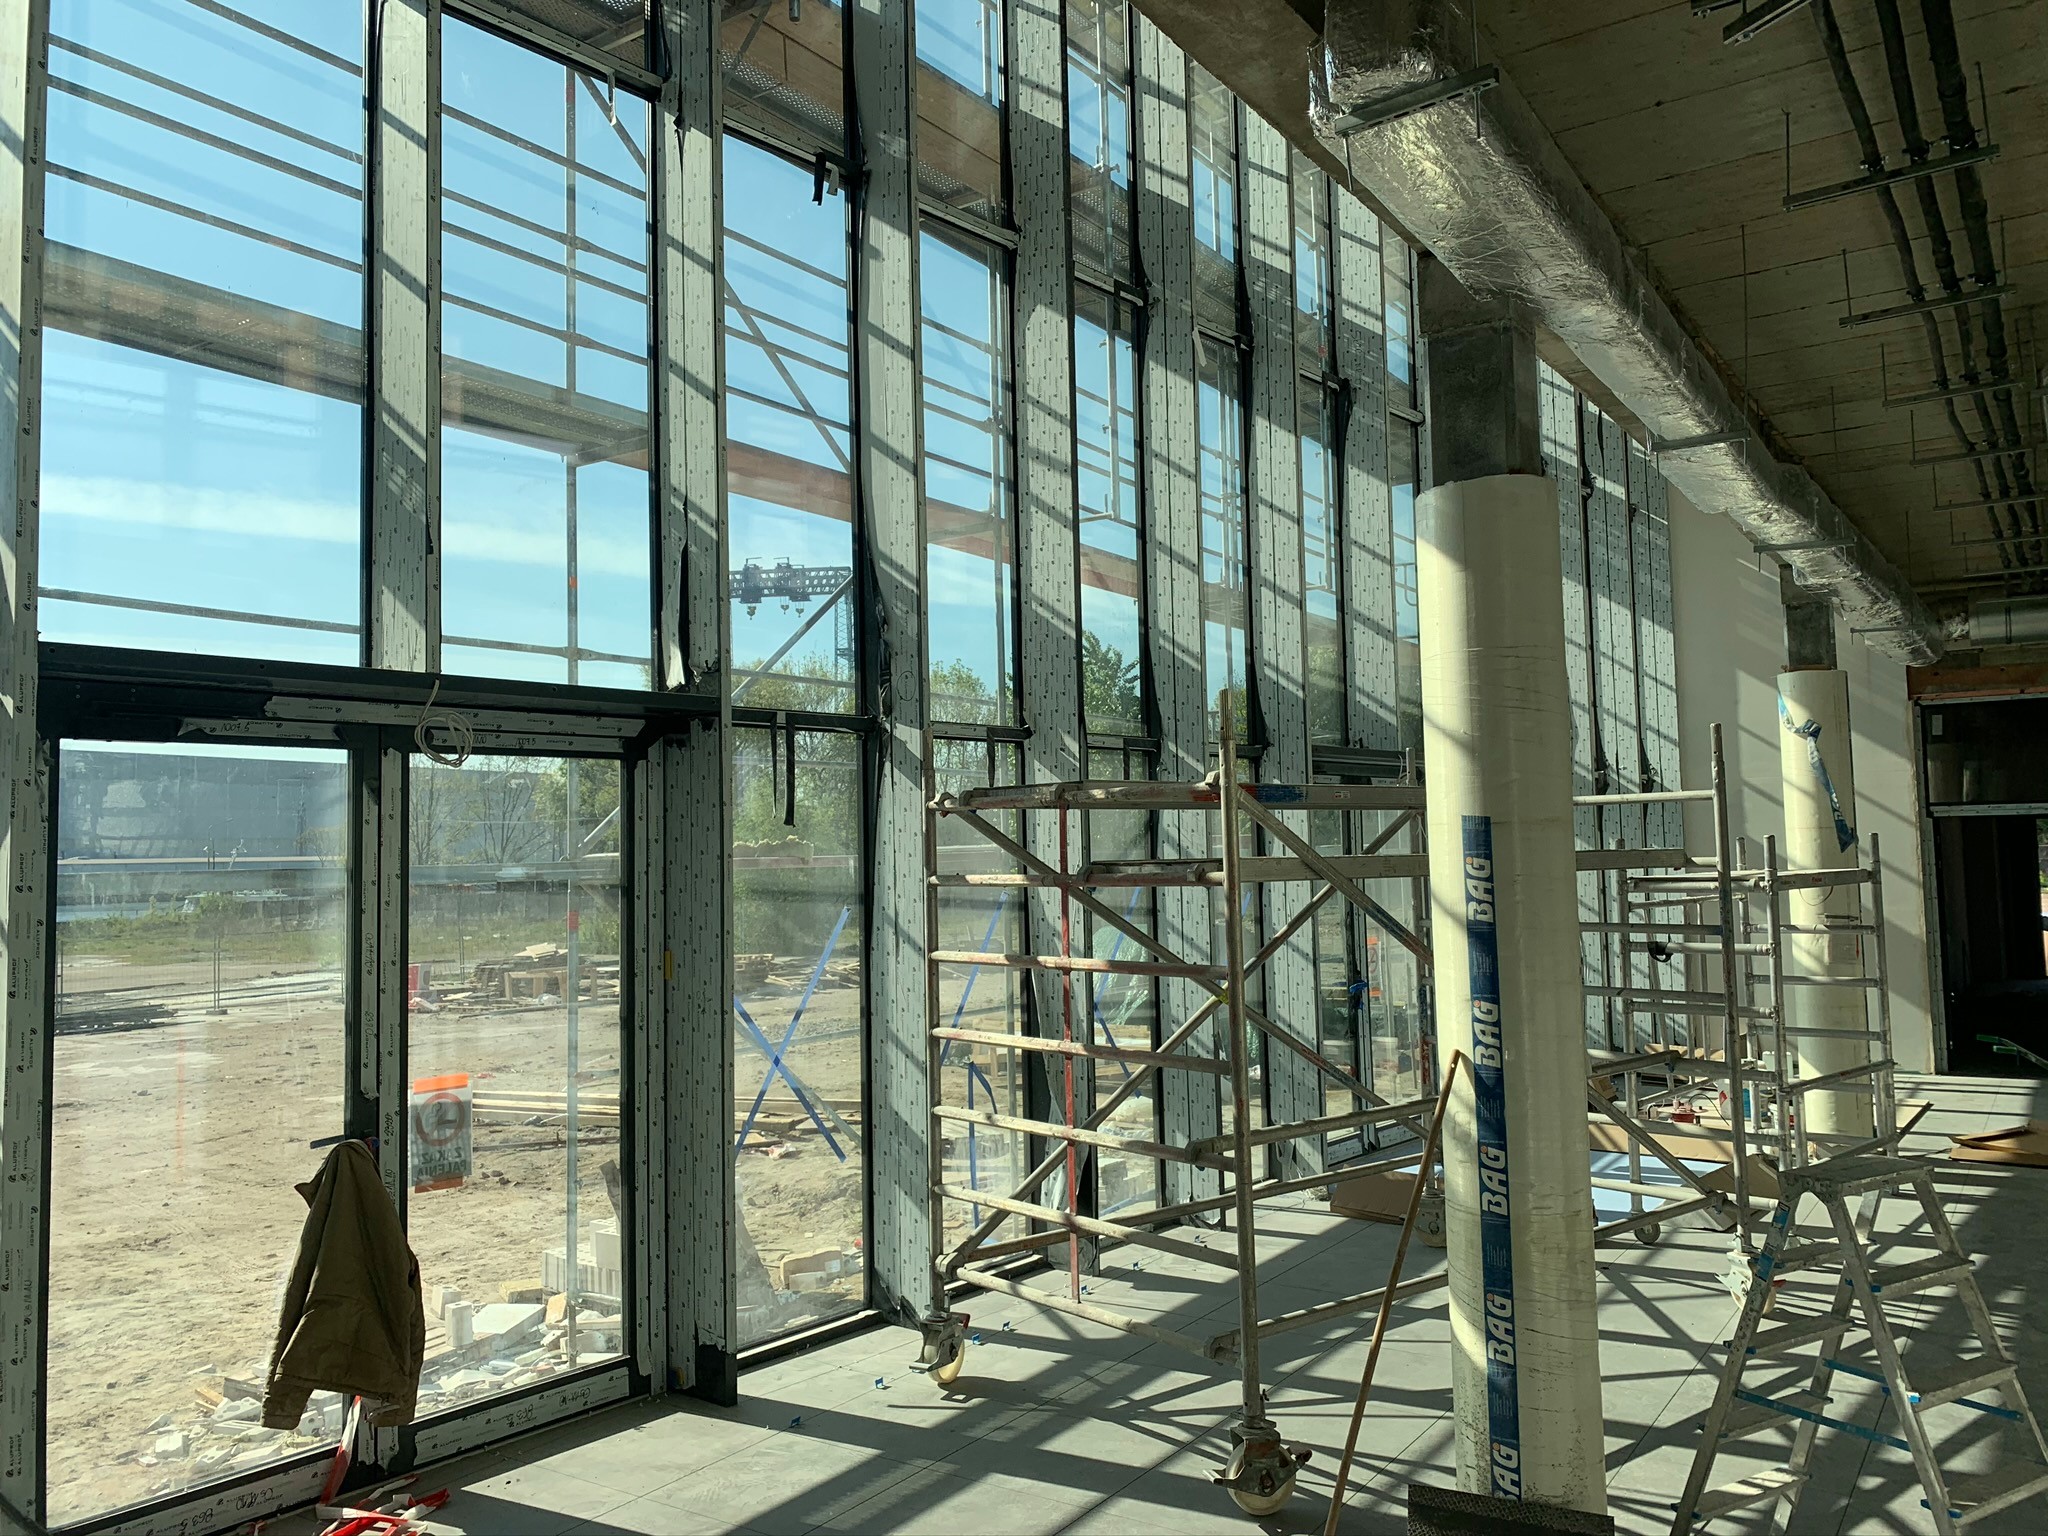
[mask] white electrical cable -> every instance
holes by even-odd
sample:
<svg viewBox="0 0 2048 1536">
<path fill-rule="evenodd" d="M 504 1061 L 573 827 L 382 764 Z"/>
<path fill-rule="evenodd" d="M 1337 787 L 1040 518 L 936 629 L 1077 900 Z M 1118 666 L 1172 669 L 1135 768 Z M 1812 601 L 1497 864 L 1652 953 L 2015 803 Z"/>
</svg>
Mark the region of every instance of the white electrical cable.
<svg viewBox="0 0 2048 1536">
<path fill-rule="evenodd" d="M 454 711 L 434 711 L 441 681 L 437 676 L 429 697 L 415 726 L 415 744 L 421 754 L 437 764 L 453 768 L 461 767 L 474 752 L 474 729 L 469 717 Z M 434 746 L 429 739 L 429 732 L 437 730 L 445 734 L 453 743 L 452 749 L 445 751 Z"/>
</svg>

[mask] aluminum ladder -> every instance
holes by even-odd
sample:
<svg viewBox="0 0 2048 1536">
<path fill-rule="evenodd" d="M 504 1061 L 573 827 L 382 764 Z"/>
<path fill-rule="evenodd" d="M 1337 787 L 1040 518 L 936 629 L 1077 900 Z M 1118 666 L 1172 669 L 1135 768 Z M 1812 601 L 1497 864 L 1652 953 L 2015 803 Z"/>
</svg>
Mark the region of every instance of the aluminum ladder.
<svg viewBox="0 0 2048 1536">
<path fill-rule="evenodd" d="M 2004 1354 L 1972 1268 L 1939 1201 L 1927 1163 L 1892 1156 L 1848 1154 L 1781 1171 L 1781 1199 L 1770 1218 L 1704 1431 L 1671 1529 L 1673 1536 L 1687 1536 L 1703 1522 L 1752 1505 L 1775 1504 L 1772 1530 L 1786 1530 L 1810 1476 L 1815 1443 L 1822 1429 L 1844 1432 L 1910 1453 L 1936 1533 L 1949 1536 L 2048 1489 L 2048 1443 L 2022 1392 L 2015 1363 Z M 1948 1478 L 1937 1461 L 1926 1416 L 1949 1406 L 2021 1424 L 2032 1440 L 1986 1476 Z M 1885 1304 L 1942 1287 L 1956 1290 L 1982 1351 L 1960 1360 L 1948 1349 L 1904 1362 Z M 1905 1263 L 1872 1264 L 1867 1246 L 1883 1196 L 1894 1192 L 1918 1197 L 1935 1249 Z M 1706 1486 L 1723 1442 L 1790 1427 L 1794 1438 L 1785 1464 L 1714 1488 Z M 1901 1435 L 1889 1434 L 1827 1413 L 1829 1387 L 1837 1373 L 1878 1383 L 1899 1412 Z M 1832 1304 L 1825 1312 L 1761 1326 L 1780 1277 L 1790 1272 L 1838 1269 Z M 1745 1389 L 1743 1374 L 1800 1356 L 1814 1350 L 1812 1373 L 1802 1391 Z M 1831 1221 L 1833 1236 L 1795 1241 L 1797 1207 L 1808 1194 L 1821 1200 Z M 1856 1334 L 1865 1334 L 1876 1364 L 1846 1362 L 1844 1345 Z"/>
</svg>

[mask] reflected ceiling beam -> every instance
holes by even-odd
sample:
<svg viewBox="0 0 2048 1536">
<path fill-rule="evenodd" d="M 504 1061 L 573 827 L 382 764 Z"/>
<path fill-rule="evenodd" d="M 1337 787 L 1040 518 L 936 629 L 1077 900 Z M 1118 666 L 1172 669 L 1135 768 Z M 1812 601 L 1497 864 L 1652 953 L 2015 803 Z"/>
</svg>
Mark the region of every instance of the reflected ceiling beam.
<svg viewBox="0 0 2048 1536">
<path fill-rule="evenodd" d="M 51 327 L 127 348 L 329 398 L 361 402 L 367 389 L 361 330 L 59 242 L 46 245 L 43 317 Z M 645 470 L 649 422 L 644 411 L 455 357 L 444 356 L 442 398 L 447 423 L 585 463 L 612 462 Z M 850 523 L 853 518 L 851 482 L 839 468 L 738 441 L 727 444 L 728 492 Z M 925 506 L 929 543 L 987 559 L 996 551 L 1006 564 L 1014 557 L 1008 526 L 984 509 L 935 500 Z M 1128 596 L 1137 593 L 1137 567 L 1126 558 L 1091 551 L 1087 584 Z"/>
</svg>

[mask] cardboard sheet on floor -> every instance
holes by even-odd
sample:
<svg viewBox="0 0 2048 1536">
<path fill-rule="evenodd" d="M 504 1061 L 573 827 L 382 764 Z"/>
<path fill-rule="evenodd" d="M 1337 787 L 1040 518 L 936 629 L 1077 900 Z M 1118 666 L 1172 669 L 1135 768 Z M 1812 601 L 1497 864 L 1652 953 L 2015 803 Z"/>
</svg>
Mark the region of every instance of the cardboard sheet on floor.
<svg viewBox="0 0 2048 1536">
<path fill-rule="evenodd" d="M 2029 1167 L 2048 1167 L 2048 1122 L 2031 1119 L 2025 1122 L 1991 1131 L 1967 1135 L 1951 1135 L 1950 1161 Z"/>
<path fill-rule="evenodd" d="M 1354 1218 L 1398 1224 L 1404 1221 L 1417 1172 L 1410 1168 L 1371 1173 L 1333 1182 L 1329 1189 L 1329 1204 L 1331 1213 Z"/>
</svg>

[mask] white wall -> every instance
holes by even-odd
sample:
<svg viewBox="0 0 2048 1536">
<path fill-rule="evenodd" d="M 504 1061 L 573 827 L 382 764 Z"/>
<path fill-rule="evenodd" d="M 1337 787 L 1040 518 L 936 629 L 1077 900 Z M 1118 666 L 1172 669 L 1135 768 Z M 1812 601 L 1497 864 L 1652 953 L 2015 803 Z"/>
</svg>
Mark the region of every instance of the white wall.
<svg viewBox="0 0 2048 1536">
<path fill-rule="evenodd" d="M 1702 514 L 1672 488 L 1669 495 L 1677 685 L 1682 776 L 1688 788 L 1710 784 L 1710 731 L 1722 724 L 1734 833 L 1755 839 L 1783 833 L 1776 678 L 1784 658 L 1783 617 L 1775 564 L 1753 552 L 1746 536 L 1726 517 Z M 1849 675 L 1858 832 L 1878 834 L 1883 861 L 1895 1057 L 1907 1071 L 1932 1071 L 1934 1064 L 1914 763 L 1913 723 L 1903 664 L 1877 652 L 1838 622 L 1838 656 Z M 1712 848 L 1709 808 L 1697 804 L 1688 808 L 1688 844 L 1698 853 Z"/>
</svg>

